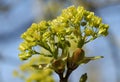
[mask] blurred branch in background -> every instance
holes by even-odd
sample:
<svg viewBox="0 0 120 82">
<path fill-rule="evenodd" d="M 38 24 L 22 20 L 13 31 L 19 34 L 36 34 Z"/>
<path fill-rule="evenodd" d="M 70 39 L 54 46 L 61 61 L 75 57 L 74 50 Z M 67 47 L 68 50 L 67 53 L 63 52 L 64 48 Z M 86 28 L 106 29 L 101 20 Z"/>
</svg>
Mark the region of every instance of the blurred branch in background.
<svg viewBox="0 0 120 82">
<path fill-rule="evenodd" d="M 36 16 L 37 21 L 41 21 L 39 20 L 44 19 L 49 20 L 55 18 L 60 12 L 60 10 L 67 6 L 72 5 L 78 6 L 79 5 L 83 6 L 87 9 L 92 11 L 96 11 L 93 9 L 103 8 L 103 7 L 111 5 L 120 3 L 120 0 L 102 0 L 98 1 L 92 0 L 36 0 L 36 3 L 43 3 L 38 6 L 39 8 L 42 4 L 42 12 L 40 15 L 39 14 L 37 18 Z M 41 15 L 42 14 L 42 17 Z"/>
<path fill-rule="evenodd" d="M 100 1 L 96 0 L 85 0 L 94 6 L 96 8 L 100 8 L 114 4 L 116 4 L 120 3 L 120 0 L 98 0 Z"/>
<path fill-rule="evenodd" d="M 41 13 L 37 14 L 38 15 L 35 19 L 37 23 L 38 22 L 41 20 L 49 20 L 53 19 L 57 16 L 59 16 L 57 15 L 61 12 L 59 11 L 64 8 L 66 3 L 66 0 L 59 0 L 61 1 L 57 0 L 49 0 L 51 1 L 47 0 L 36 0 L 35 4 L 33 5 L 34 9 L 33 7 L 33 12 L 34 12 L 38 11 L 36 12 L 40 11 L 38 10 L 40 7 Z M 37 3 L 37 8 L 36 6 Z"/>
<path fill-rule="evenodd" d="M 4 13 L 10 10 L 11 6 L 10 8 L 10 5 L 5 5 L 1 3 L 0 4 L 0 12 L 3 12 Z"/>
</svg>

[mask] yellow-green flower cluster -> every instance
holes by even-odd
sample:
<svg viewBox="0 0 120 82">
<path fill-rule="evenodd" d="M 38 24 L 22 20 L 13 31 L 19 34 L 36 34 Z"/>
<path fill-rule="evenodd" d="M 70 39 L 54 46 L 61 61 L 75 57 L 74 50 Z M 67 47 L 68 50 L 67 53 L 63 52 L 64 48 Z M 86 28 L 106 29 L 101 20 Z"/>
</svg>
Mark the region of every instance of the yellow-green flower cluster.
<svg viewBox="0 0 120 82">
<path fill-rule="evenodd" d="M 78 47 L 80 48 L 85 44 L 95 39 L 100 36 L 105 36 L 108 34 L 108 30 L 109 26 L 106 24 L 102 23 L 102 19 L 101 18 L 94 15 L 94 13 L 86 10 L 82 7 L 80 7 L 80 6 L 76 8 L 75 6 L 71 6 L 66 9 L 63 10 L 61 15 L 57 17 L 57 18 L 47 22 L 48 21 L 42 21 L 39 23 L 38 24 L 34 23 L 31 26 L 25 33 L 23 33 L 21 37 L 24 39 L 24 42 L 20 44 L 20 45 L 19 49 L 21 50 L 21 54 L 18 56 L 22 59 L 27 59 L 33 55 L 34 54 L 36 54 L 36 52 L 34 49 L 35 46 L 40 46 L 44 48 L 50 52 L 52 57 L 57 58 L 59 54 L 59 48 L 62 49 L 63 52 L 62 55 L 67 54 L 65 53 L 70 51 L 66 51 L 65 47 L 66 48 L 68 49 L 72 43 L 71 44 L 71 40 L 72 40 L 77 43 Z"/>
<path fill-rule="evenodd" d="M 93 36 L 91 37 L 96 38 L 100 36 L 106 36 L 107 35 L 109 26 L 106 24 L 102 23 L 102 19 L 100 17 L 96 16 L 95 16 L 93 12 L 85 11 L 84 14 L 84 22 L 81 22 L 81 24 L 84 28 L 85 27 L 84 29 L 86 37 L 87 36 Z M 84 25 L 82 25 L 82 23 L 84 23 Z"/>
<path fill-rule="evenodd" d="M 24 42 L 21 43 L 19 47 L 19 48 L 21 52 L 21 54 L 19 54 L 19 57 L 24 60 L 27 59 L 32 56 L 32 55 L 37 53 L 34 49 L 35 46 L 41 46 L 47 49 L 49 48 L 48 44 L 46 43 L 48 40 L 48 36 L 49 38 L 50 33 L 48 29 L 48 23 L 45 21 L 40 22 L 39 24 L 33 23 L 29 29 L 27 29 L 27 31 L 22 34 L 21 37 L 22 38 L 24 39 Z"/>
</svg>

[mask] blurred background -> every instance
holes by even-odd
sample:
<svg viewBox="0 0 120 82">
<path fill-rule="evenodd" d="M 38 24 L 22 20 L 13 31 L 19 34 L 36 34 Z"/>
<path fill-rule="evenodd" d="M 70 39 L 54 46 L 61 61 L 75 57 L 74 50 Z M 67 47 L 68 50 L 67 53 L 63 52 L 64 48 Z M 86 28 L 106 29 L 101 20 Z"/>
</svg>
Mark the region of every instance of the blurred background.
<svg viewBox="0 0 120 82">
<path fill-rule="evenodd" d="M 102 59 L 91 62 L 88 64 L 81 66 L 76 70 L 74 71 L 70 77 L 69 82 L 78 82 L 78 80 L 81 75 L 82 74 L 86 72 L 88 73 L 88 81 L 91 82 L 120 82 L 120 32 L 120 0 L 0 0 L 0 82 L 25 82 L 17 78 L 15 78 L 12 73 L 14 72 L 12 71 L 19 68 L 19 67 L 22 63 L 18 57 L 18 53 L 19 53 L 18 47 L 22 40 L 19 36 L 34 22 L 38 22 L 42 20 L 50 20 L 54 18 L 60 14 L 62 9 L 72 5 L 78 6 L 79 5 L 83 6 L 88 10 L 95 12 L 96 15 L 101 17 L 103 18 L 103 22 L 108 24 L 110 25 L 109 34 L 107 37 L 101 37 L 85 45 L 86 55 L 91 56 L 93 56 L 100 55 L 105 57 Z M 55 74 L 55 78 L 56 82 L 58 82 L 58 76 L 57 78 Z"/>
</svg>

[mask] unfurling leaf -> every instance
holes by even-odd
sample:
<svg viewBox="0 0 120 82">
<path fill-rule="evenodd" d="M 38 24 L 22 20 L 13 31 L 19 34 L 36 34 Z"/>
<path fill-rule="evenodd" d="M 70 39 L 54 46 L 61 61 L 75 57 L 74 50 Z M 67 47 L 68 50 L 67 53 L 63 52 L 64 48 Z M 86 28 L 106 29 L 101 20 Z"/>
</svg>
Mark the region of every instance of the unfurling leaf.
<svg viewBox="0 0 120 82">
<path fill-rule="evenodd" d="M 104 57 L 102 56 L 96 56 L 92 57 L 86 57 L 77 64 L 81 65 L 79 64 L 85 64 L 91 61 L 92 60 L 96 60 Z"/>
</svg>

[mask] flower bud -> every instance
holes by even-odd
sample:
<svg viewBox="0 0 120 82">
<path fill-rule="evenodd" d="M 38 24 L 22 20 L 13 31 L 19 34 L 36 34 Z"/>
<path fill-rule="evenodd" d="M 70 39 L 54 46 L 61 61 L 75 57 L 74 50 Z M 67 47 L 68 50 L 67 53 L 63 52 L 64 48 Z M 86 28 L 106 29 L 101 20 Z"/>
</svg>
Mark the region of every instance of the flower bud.
<svg viewBox="0 0 120 82">
<path fill-rule="evenodd" d="M 53 69 L 58 73 L 63 73 L 65 69 L 65 62 L 61 59 L 56 59 L 58 60 L 53 60 L 52 65 Z"/>
<path fill-rule="evenodd" d="M 38 25 L 38 28 L 40 28 L 40 30 L 45 30 L 49 27 L 47 25 L 49 24 L 45 21 L 41 21 Z"/>
<path fill-rule="evenodd" d="M 84 49 L 78 48 L 73 52 L 72 59 L 72 60 L 75 64 L 76 63 L 83 59 L 85 55 L 84 51 L 82 50 Z"/>
<path fill-rule="evenodd" d="M 73 29 L 71 28 L 67 28 L 66 30 L 66 34 L 69 35 L 72 33 Z"/>
<path fill-rule="evenodd" d="M 108 35 L 108 30 L 109 26 L 106 24 L 100 24 L 100 25 L 99 29 L 100 27 L 98 34 L 104 35 L 104 36 Z"/>
<path fill-rule="evenodd" d="M 94 25 L 96 28 L 99 27 L 99 26 L 102 21 L 102 19 L 97 17 L 96 18 L 96 19 L 94 23 Z"/>
<path fill-rule="evenodd" d="M 87 28 L 85 30 L 85 35 L 88 36 L 92 35 L 93 33 L 93 31 L 91 29 Z"/>
<path fill-rule="evenodd" d="M 19 50 L 24 51 L 28 49 L 28 45 L 24 42 L 19 45 Z"/>
<path fill-rule="evenodd" d="M 93 11 L 92 13 L 91 11 L 88 16 L 87 15 L 86 20 L 88 20 L 89 21 L 94 15 Z"/>
<path fill-rule="evenodd" d="M 73 53 L 72 57 L 68 57 L 67 61 L 67 65 L 68 69 L 74 70 L 75 69 L 79 66 L 78 62 L 84 58 L 84 52 L 81 48 L 77 48 Z"/>
<path fill-rule="evenodd" d="M 27 60 L 29 58 L 27 57 L 26 57 L 24 53 L 20 53 L 22 54 L 19 54 L 19 58 L 22 60 Z"/>
<path fill-rule="evenodd" d="M 29 52 L 24 55 L 29 58 L 30 56 L 31 58 L 32 54 L 33 53 Z"/>
</svg>

